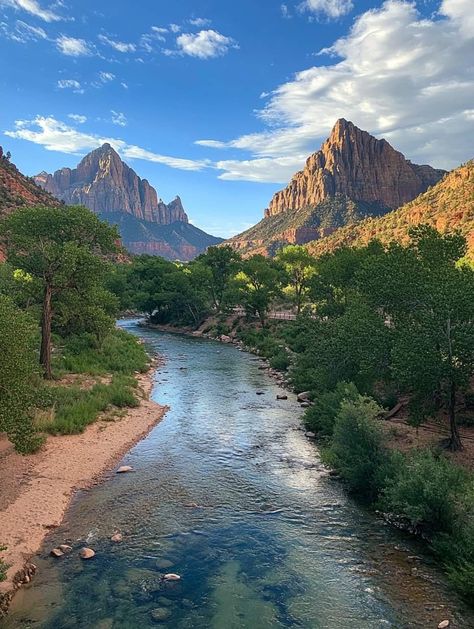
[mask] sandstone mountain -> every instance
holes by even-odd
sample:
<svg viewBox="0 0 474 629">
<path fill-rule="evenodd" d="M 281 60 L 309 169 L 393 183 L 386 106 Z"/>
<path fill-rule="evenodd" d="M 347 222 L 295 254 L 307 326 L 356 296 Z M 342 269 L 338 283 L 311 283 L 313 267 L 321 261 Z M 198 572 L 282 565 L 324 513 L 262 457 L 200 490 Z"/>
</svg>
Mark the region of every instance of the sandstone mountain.
<svg viewBox="0 0 474 629">
<path fill-rule="evenodd" d="M 150 253 L 173 259 L 187 261 L 200 254 L 209 246 L 220 243 L 221 239 L 211 236 L 188 223 L 188 217 L 178 196 L 170 204 L 165 204 L 158 196 L 156 191 L 146 179 L 142 179 L 126 164 L 110 144 L 106 143 L 99 148 L 91 152 L 83 158 L 75 169 L 63 168 L 52 174 L 42 172 L 34 178 L 37 184 L 69 205 L 84 205 L 109 222 L 119 226 L 125 248 L 134 253 Z"/>
<path fill-rule="evenodd" d="M 21 207 L 37 205 L 54 207 L 61 205 L 60 201 L 37 185 L 32 179 L 23 175 L 3 152 L 2 146 L 0 148 L 0 216 Z"/>
<path fill-rule="evenodd" d="M 230 244 L 245 253 L 255 252 L 270 253 L 287 242 L 301 244 L 328 235 L 337 228 L 347 224 L 353 224 L 369 216 L 380 216 L 410 201 L 436 183 L 444 176 L 445 171 L 434 169 L 429 166 L 413 164 L 385 140 L 379 140 L 344 119 L 340 119 L 336 123 L 329 137 L 320 149 L 309 157 L 303 170 L 295 174 L 288 186 L 275 194 L 264 214 L 264 219 L 254 227 L 231 239 Z"/>
<path fill-rule="evenodd" d="M 331 236 L 310 242 L 307 246 L 311 253 L 318 255 L 332 251 L 341 246 L 362 246 L 368 243 L 371 239 L 376 238 L 385 244 L 391 241 L 406 242 L 409 237 L 408 232 L 411 227 L 421 224 L 429 224 L 442 232 L 458 230 L 466 237 L 469 249 L 469 257 L 474 260 L 474 160 L 452 171 L 432 188 L 398 209 L 378 218 L 368 218 L 357 224 L 338 229 Z"/>
</svg>

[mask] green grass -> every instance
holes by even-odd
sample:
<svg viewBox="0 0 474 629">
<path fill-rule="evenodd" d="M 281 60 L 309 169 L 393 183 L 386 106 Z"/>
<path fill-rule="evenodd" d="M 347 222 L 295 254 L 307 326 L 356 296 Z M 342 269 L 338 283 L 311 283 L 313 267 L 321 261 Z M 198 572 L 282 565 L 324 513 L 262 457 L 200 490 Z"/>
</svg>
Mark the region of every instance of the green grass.
<svg viewBox="0 0 474 629">
<path fill-rule="evenodd" d="M 97 383 L 91 389 L 83 389 L 76 385 L 72 386 L 52 386 L 49 391 L 50 397 L 47 411 L 36 421 L 37 430 L 56 435 L 77 434 L 83 432 L 86 427 L 97 419 L 100 414 L 110 410 L 114 412 L 124 408 L 136 407 L 140 404 L 134 389 L 138 385 L 132 377 L 119 375 L 113 377 L 110 384 Z"/>
<path fill-rule="evenodd" d="M 95 346 L 88 335 L 84 335 L 70 339 L 66 342 L 62 355 L 56 362 L 56 368 L 59 372 L 80 373 L 94 375 L 117 374 L 131 374 L 137 371 L 144 373 L 148 367 L 149 360 L 144 348 L 135 337 L 121 330 L 113 330 L 104 340 L 99 348 Z"/>
</svg>

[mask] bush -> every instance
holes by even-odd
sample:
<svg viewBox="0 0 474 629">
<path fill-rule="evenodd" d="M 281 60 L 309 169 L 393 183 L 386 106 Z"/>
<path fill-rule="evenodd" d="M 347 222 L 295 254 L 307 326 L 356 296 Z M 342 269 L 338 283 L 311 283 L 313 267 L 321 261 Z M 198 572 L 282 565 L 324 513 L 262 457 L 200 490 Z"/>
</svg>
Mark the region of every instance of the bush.
<svg viewBox="0 0 474 629">
<path fill-rule="evenodd" d="M 394 477 L 390 479 L 384 493 L 383 503 L 386 509 L 408 519 L 413 527 L 423 532 L 430 537 L 437 533 L 448 533 L 453 531 L 457 521 L 460 497 L 466 492 L 468 476 L 464 470 L 451 462 L 443 456 L 437 456 L 428 450 L 420 450 L 404 457 L 403 464 L 399 466 Z"/>
<path fill-rule="evenodd" d="M 0 558 L 0 582 L 5 581 L 6 577 L 7 570 L 9 566 L 4 562 L 2 558 Z M 0 552 L 6 551 L 6 547 L 0 545 Z"/>
<path fill-rule="evenodd" d="M 385 446 L 383 433 L 376 419 L 382 410 L 373 399 L 365 397 L 359 395 L 355 400 L 342 402 L 334 426 L 333 435 L 330 447 L 325 452 L 325 460 L 333 466 L 347 483 L 350 491 L 369 501 L 373 501 L 377 498 L 385 483 L 385 478 L 390 472 L 388 468 L 391 463 L 391 455 Z"/>
<path fill-rule="evenodd" d="M 287 351 L 282 348 L 280 348 L 278 352 L 274 354 L 270 360 L 270 366 L 274 369 L 281 371 L 286 371 L 290 365 L 290 361 L 289 356 Z"/>
<path fill-rule="evenodd" d="M 360 394 L 353 383 L 340 382 L 333 391 L 329 391 L 321 394 L 315 397 L 314 404 L 306 410 L 304 417 L 304 422 L 307 428 L 312 431 L 321 436 L 328 437 L 332 436 L 336 419 L 341 407 L 342 402 L 347 401 L 355 402 Z"/>
</svg>

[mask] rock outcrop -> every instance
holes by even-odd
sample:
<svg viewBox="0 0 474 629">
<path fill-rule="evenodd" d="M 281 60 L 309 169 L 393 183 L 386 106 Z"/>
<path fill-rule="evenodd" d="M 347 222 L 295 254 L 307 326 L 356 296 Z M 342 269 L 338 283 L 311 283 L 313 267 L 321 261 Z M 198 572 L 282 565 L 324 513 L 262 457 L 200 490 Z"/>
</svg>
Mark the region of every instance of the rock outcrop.
<svg viewBox="0 0 474 629">
<path fill-rule="evenodd" d="M 295 174 L 287 188 L 275 194 L 265 214 L 271 216 L 283 211 L 316 206 L 327 198 L 339 195 L 347 197 L 356 202 L 380 205 L 390 209 L 395 209 L 408 202 L 439 181 L 446 172 L 425 165 L 421 166 L 413 164 L 397 151 L 384 139 L 379 140 L 344 119 L 338 119 L 329 137 L 320 150 L 309 157 L 303 170 Z"/>
<path fill-rule="evenodd" d="M 124 162 L 110 144 L 106 143 L 83 158 L 75 169 L 63 168 L 52 174 L 41 172 L 34 179 L 37 184 L 69 205 L 84 205 L 96 213 L 103 219 L 118 226 L 124 246 L 133 254 L 142 254 L 159 255 L 168 259 L 191 260 L 212 245 L 220 243 L 222 239 L 209 235 L 190 224 L 179 195 L 167 205 L 158 196 L 156 191 L 146 179 L 142 179 Z"/>
<path fill-rule="evenodd" d="M 69 205 L 84 205 L 98 214 L 121 211 L 132 215 L 138 219 L 160 224 L 170 224 L 174 222 L 189 222 L 179 197 L 167 205 L 159 198 L 155 190 L 146 179 L 141 179 L 120 157 L 110 144 L 106 143 L 85 156 L 75 169 L 63 168 L 52 174 L 42 172 L 34 178 L 36 183 L 49 192 Z"/>
<path fill-rule="evenodd" d="M 318 151 L 309 157 L 303 170 L 295 174 L 288 186 L 274 195 L 264 214 L 265 218 L 255 227 L 232 239 L 229 243 L 245 253 L 262 252 L 272 253 L 273 249 L 286 243 L 302 244 L 325 236 L 344 224 L 353 224 L 368 216 L 380 216 L 410 201 L 436 183 L 445 175 L 445 171 L 435 169 L 427 165 L 419 166 L 408 161 L 384 139 L 380 140 L 356 127 L 353 123 L 340 119 L 336 123 L 329 137 Z"/>
</svg>

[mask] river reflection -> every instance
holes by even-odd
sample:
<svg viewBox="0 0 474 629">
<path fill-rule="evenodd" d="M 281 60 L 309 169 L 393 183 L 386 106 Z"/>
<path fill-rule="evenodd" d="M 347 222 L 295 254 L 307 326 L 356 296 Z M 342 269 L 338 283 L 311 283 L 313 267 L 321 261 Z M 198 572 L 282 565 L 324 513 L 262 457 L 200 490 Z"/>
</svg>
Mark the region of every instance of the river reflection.
<svg viewBox="0 0 474 629">
<path fill-rule="evenodd" d="M 153 398 L 171 407 L 164 420 L 124 458 L 123 464 L 132 465 L 136 473 L 116 476 L 76 498 L 62 526 L 52 534 L 38 563 L 40 571 L 32 586 L 20 592 L 5 627 L 125 629 L 165 626 L 176 628 L 257 629 L 268 627 L 294 627 L 327 629 L 432 627 L 455 612 L 454 627 L 474 626 L 457 601 L 445 591 L 435 568 L 417 560 L 417 548 L 348 499 L 340 485 L 324 474 L 316 449 L 300 430 L 300 408 L 291 394 L 287 401 L 277 401 L 278 386 L 261 370 L 253 356 L 214 342 L 139 329 L 135 321 L 122 322 L 123 327 L 144 337 L 149 346 L 165 357 L 165 364 L 157 371 Z M 98 552 L 93 561 L 79 562 L 76 551 L 57 562 L 47 556 L 47 548 L 69 540 L 75 549 L 86 542 Z M 123 544 L 113 545 L 109 538 L 116 529 L 125 534 Z M 179 573 L 181 581 L 166 583 L 160 579 L 165 572 Z"/>
</svg>

